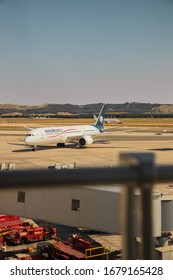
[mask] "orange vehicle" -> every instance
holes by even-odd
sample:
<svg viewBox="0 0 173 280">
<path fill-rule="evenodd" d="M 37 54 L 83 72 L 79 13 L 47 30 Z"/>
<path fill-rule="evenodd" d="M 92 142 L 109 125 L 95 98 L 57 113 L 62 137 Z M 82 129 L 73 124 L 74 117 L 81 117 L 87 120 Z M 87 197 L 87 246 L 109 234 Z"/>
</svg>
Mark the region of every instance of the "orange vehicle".
<svg viewBox="0 0 173 280">
<path fill-rule="evenodd" d="M 4 237 L 7 242 L 15 245 L 20 244 L 25 244 L 38 241 L 47 241 L 56 237 L 56 228 L 49 226 L 51 227 L 46 227 L 48 228 L 37 226 L 39 227 L 33 227 L 32 225 L 30 226 L 23 226 L 17 227 L 10 233 Z"/>
</svg>

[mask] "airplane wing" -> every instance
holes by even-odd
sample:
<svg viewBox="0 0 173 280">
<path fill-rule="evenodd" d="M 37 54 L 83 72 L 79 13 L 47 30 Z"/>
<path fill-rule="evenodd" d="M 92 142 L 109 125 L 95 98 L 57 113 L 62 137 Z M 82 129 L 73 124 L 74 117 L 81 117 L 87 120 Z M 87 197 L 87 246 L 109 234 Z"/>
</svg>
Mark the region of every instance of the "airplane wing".
<svg viewBox="0 0 173 280">
<path fill-rule="evenodd" d="M 85 137 L 84 136 L 82 133 L 81 135 L 75 136 L 68 136 L 65 140 L 66 143 L 74 143 L 78 142 L 78 141 L 81 137 Z"/>
<path fill-rule="evenodd" d="M 23 127 L 29 130 L 32 130 L 33 128 L 28 127 L 24 125 L 23 126 Z"/>
</svg>

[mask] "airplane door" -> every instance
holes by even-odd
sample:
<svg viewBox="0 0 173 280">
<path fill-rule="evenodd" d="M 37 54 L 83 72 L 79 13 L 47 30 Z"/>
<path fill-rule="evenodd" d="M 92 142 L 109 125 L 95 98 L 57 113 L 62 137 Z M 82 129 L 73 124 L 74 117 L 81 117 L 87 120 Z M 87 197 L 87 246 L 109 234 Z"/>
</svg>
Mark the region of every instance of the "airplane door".
<svg viewBox="0 0 173 280">
<path fill-rule="evenodd" d="M 45 138 L 45 136 L 44 131 L 39 131 L 36 136 L 38 140 L 42 143 L 44 142 Z"/>
<path fill-rule="evenodd" d="M 41 140 L 42 138 L 43 140 L 45 135 L 44 132 L 41 132 L 39 136 L 40 136 Z"/>
</svg>

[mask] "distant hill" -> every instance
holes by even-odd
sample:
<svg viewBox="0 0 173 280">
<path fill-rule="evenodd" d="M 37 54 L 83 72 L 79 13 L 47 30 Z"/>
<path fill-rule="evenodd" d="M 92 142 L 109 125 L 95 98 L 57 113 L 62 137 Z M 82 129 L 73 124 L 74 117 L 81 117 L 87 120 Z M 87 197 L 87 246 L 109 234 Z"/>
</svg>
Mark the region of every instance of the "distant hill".
<svg viewBox="0 0 173 280">
<path fill-rule="evenodd" d="M 0 104 L 0 117 L 33 117 L 37 116 L 54 117 L 74 117 L 72 116 L 81 117 L 89 117 L 94 114 L 98 114 L 102 105 L 102 103 L 82 105 L 62 104 L 46 104 L 48 103 L 36 106 L 25 106 L 9 104 Z M 134 102 L 130 103 L 126 103 L 122 104 L 107 104 L 106 114 L 111 116 L 118 115 L 126 116 L 133 115 L 133 116 L 138 115 L 153 114 L 151 115 L 173 114 L 173 105 L 169 104 L 164 104 L 166 105 L 161 104 L 141 103 Z"/>
</svg>

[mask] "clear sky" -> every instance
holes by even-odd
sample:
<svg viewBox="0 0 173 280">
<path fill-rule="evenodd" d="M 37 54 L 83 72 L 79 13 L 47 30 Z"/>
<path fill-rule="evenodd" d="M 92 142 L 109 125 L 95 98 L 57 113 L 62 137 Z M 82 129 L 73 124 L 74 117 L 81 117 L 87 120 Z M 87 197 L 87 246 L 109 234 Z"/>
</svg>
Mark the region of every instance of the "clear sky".
<svg viewBox="0 0 173 280">
<path fill-rule="evenodd" d="M 158 103 L 173 103 L 173 0 L 40 0 L 0 0 L 0 103 L 7 103 L 29 105 L 36 105 L 46 103 L 62 103 L 83 104 L 104 102 L 109 103 L 141 102 Z"/>
</svg>

